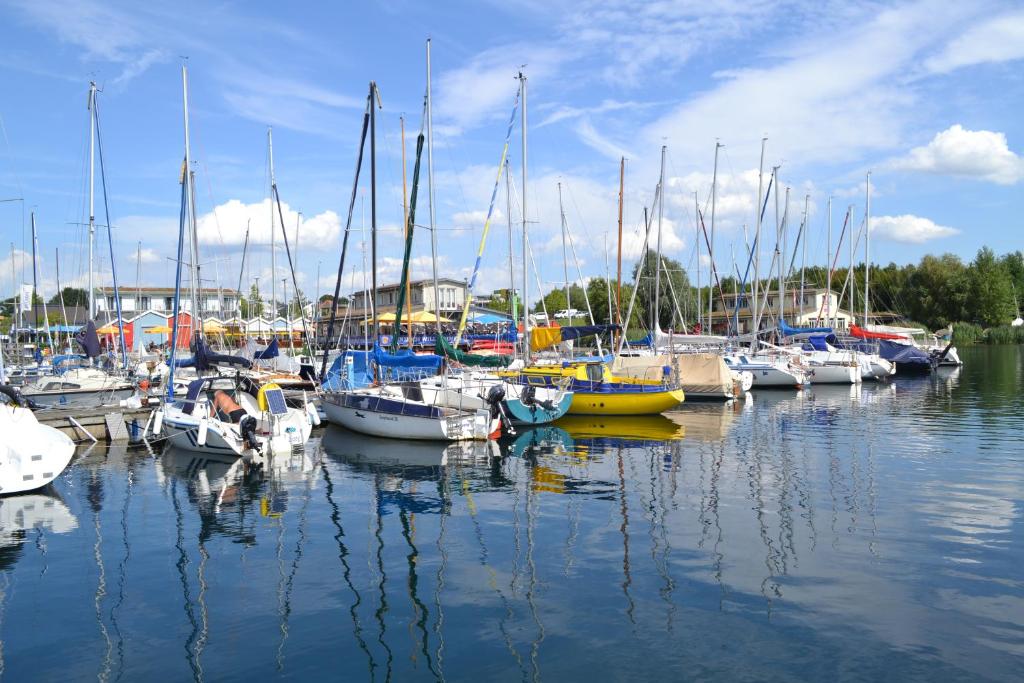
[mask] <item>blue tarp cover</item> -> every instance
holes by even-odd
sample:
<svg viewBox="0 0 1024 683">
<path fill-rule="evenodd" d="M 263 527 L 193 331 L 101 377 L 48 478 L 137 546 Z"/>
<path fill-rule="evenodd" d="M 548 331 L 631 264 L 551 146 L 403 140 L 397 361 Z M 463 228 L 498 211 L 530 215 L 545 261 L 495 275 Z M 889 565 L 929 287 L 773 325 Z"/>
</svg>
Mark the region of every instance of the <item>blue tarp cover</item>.
<svg viewBox="0 0 1024 683">
<path fill-rule="evenodd" d="M 254 354 L 254 360 L 266 360 L 278 357 L 279 355 L 279 346 L 277 338 L 275 336 L 265 349 Z"/>
<path fill-rule="evenodd" d="M 814 334 L 818 335 L 825 334 L 829 334 L 833 331 L 831 327 L 807 327 L 795 328 L 788 325 L 785 321 L 781 321 L 779 325 L 780 331 L 783 336 L 792 336 L 804 334 Z"/>
<path fill-rule="evenodd" d="M 560 332 L 562 341 L 573 340 L 588 336 L 599 334 L 608 331 L 614 331 L 622 328 L 618 325 L 610 325 L 567 326 L 560 327 Z"/>
</svg>

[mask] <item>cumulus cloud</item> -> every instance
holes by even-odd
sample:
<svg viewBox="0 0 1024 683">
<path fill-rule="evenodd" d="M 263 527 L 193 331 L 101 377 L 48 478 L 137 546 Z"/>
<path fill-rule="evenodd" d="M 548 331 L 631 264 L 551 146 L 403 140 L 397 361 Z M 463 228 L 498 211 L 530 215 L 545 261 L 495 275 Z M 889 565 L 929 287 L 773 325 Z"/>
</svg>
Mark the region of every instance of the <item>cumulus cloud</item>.
<svg viewBox="0 0 1024 683">
<path fill-rule="evenodd" d="M 897 169 L 976 178 L 1004 185 L 1016 184 L 1024 177 L 1024 158 L 1010 150 L 1005 134 L 986 130 L 971 131 L 956 123 L 949 128 L 936 134 L 929 144 L 912 149 L 906 157 L 892 161 L 891 166 Z"/>
<path fill-rule="evenodd" d="M 197 226 L 200 242 L 213 245 L 240 246 L 244 243 L 247 229 L 249 230 L 249 245 L 269 245 L 271 241 L 271 203 L 268 198 L 256 203 L 246 204 L 235 198 L 217 206 L 214 210 L 199 217 Z M 337 213 L 329 210 L 311 217 L 304 217 L 299 230 L 300 245 L 317 245 L 321 247 L 334 242 L 340 234 L 341 222 Z M 298 212 L 290 208 L 287 203 L 282 202 L 281 207 L 289 238 L 294 243 Z M 281 228 L 276 205 L 274 208 L 275 242 L 282 243 Z"/>
<path fill-rule="evenodd" d="M 957 235 L 960 231 L 954 228 L 936 224 L 931 219 L 908 214 L 896 216 L 880 216 L 871 218 L 871 232 L 882 238 L 896 242 L 912 244 L 921 244 L 936 239 Z"/>
<path fill-rule="evenodd" d="M 143 248 L 138 253 L 138 258 L 143 263 L 156 263 L 162 260 L 160 256 L 156 252 L 156 251 L 150 248 Z"/>
<path fill-rule="evenodd" d="M 945 46 L 940 52 L 925 61 L 925 68 L 934 73 L 946 73 L 958 68 L 979 64 L 1009 61 L 1024 58 L 1024 10 L 997 16 L 972 26 Z"/>
</svg>

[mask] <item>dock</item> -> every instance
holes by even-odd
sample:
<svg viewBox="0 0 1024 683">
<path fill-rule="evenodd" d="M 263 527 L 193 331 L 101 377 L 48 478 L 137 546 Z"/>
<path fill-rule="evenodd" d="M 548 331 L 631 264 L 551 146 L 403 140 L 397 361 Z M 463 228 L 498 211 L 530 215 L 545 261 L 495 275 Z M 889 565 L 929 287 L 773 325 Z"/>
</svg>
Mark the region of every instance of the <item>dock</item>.
<svg viewBox="0 0 1024 683">
<path fill-rule="evenodd" d="M 158 404 L 153 404 L 135 408 L 116 406 L 105 406 L 94 408 L 56 408 L 36 411 L 35 416 L 39 423 L 58 429 L 76 442 L 101 441 L 136 441 L 140 438 Z"/>
</svg>

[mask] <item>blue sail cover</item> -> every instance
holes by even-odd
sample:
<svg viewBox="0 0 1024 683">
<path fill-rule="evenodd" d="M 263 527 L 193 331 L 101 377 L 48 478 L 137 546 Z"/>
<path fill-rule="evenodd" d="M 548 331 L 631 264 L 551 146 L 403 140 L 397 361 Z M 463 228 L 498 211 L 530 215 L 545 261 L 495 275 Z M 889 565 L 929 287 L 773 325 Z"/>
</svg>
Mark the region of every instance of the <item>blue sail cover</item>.
<svg viewBox="0 0 1024 683">
<path fill-rule="evenodd" d="M 254 360 L 268 360 L 279 356 L 279 346 L 277 338 L 275 336 L 265 349 L 254 354 Z"/>
<path fill-rule="evenodd" d="M 784 321 L 780 321 L 779 327 L 780 331 L 783 336 L 792 336 L 808 334 L 821 335 L 829 334 L 833 332 L 832 327 L 802 327 L 796 328 L 789 325 Z"/>
<path fill-rule="evenodd" d="M 613 324 L 608 325 L 569 326 L 559 327 L 562 341 L 574 340 L 582 337 L 595 335 L 605 332 L 620 330 L 621 326 Z"/>
<path fill-rule="evenodd" d="M 371 353 L 373 362 L 382 367 L 411 368 L 433 369 L 436 373 L 440 368 L 442 357 L 435 354 L 417 354 L 407 349 L 400 350 L 394 354 L 386 353 L 379 345 L 375 345 Z"/>
<path fill-rule="evenodd" d="M 75 342 L 81 346 L 86 355 L 90 358 L 97 358 L 100 354 L 100 345 L 94 321 L 89 320 L 85 327 L 80 330 L 74 337 Z"/>
<path fill-rule="evenodd" d="M 338 391 L 356 388 L 363 388 L 373 384 L 373 373 L 370 367 L 370 352 L 359 350 L 348 350 L 338 356 L 328 370 L 322 386 L 326 391 Z M 346 373 L 345 369 L 351 359 L 351 366 Z"/>
</svg>

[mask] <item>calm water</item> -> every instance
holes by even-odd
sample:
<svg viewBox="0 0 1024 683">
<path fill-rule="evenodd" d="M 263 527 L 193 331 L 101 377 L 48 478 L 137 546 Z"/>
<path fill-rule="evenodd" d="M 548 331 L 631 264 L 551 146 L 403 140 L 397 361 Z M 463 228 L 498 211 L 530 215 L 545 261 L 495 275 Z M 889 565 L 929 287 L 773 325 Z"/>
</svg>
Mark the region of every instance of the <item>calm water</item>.
<svg viewBox="0 0 1024 683">
<path fill-rule="evenodd" d="M 764 393 L 732 406 L 692 404 L 668 418 L 616 422 L 581 419 L 496 444 L 446 447 L 369 439 L 331 428 L 316 435 L 305 456 L 248 481 L 224 463 L 172 452 L 85 450 L 47 495 L 0 499 L 0 632 L 3 675 L 8 679 L 247 680 L 275 677 L 389 680 L 573 680 L 704 679 L 746 680 L 1019 679 L 1024 661 L 1024 356 L 1017 348 L 965 349 L 962 371 L 853 389 L 821 387 L 802 393 Z"/>
</svg>

